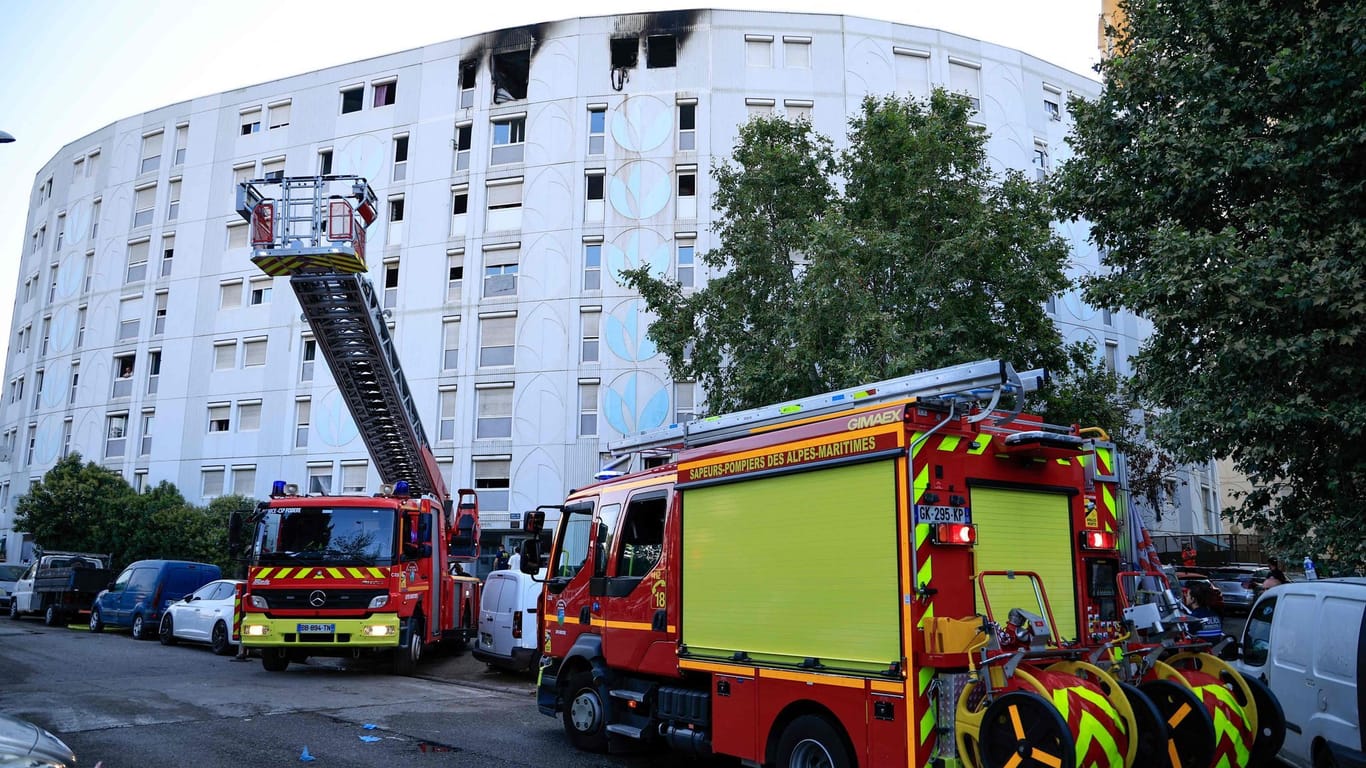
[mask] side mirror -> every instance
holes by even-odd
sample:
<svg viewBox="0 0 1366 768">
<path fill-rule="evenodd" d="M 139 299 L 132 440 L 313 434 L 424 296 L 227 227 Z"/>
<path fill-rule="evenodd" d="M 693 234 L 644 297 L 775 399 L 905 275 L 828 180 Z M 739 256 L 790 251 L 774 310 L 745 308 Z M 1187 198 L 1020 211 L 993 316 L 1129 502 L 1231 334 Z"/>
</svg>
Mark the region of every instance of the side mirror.
<svg viewBox="0 0 1366 768">
<path fill-rule="evenodd" d="M 529 575 L 535 576 L 543 566 L 539 539 L 528 539 L 523 542 L 519 550 L 520 554 L 519 567 L 520 571 Z"/>
<path fill-rule="evenodd" d="M 535 535 L 539 534 L 543 530 L 545 521 L 545 514 L 544 510 L 539 509 L 523 513 L 523 521 L 522 530 L 527 533 Z"/>
<path fill-rule="evenodd" d="M 1240 645 L 1238 640 L 1234 637 L 1230 635 L 1226 635 L 1224 640 L 1218 649 L 1218 657 L 1225 661 L 1237 661 L 1240 657 Z"/>
</svg>

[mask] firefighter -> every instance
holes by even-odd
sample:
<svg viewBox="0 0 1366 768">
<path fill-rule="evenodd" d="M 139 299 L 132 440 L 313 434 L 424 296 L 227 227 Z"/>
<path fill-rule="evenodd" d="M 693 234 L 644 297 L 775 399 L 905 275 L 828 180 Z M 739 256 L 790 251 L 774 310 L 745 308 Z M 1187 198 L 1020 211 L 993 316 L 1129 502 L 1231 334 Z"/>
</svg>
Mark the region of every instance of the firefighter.
<svg viewBox="0 0 1366 768">
<path fill-rule="evenodd" d="M 1181 555 L 1183 566 L 1188 567 L 1192 567 L 1196 566 L 1196 549 L 1192 543 L 1188 542 L 1184 545 Z"/>
</svg>

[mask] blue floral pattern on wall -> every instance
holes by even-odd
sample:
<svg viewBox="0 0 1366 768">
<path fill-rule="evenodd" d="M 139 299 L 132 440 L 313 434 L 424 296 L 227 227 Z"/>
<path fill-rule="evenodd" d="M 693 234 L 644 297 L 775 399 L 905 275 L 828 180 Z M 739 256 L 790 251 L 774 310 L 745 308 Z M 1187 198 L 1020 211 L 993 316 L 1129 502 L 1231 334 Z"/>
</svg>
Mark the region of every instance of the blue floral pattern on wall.
<svg viewBox="0 0 1366 768">
<path fill-rule="evenodd" d="M 671 262 L 670 242 L 664 240 L 655 232 L 645 229 L 634 229 L 603 245 L 606 265 L 614 281 L 621 285 L 619 275 L 622 271 L 636 268 L 643 265 L 648 265 L 652 275 L 658 278 L 666 275 Z"/>
<path fill-rule="evenodd" d="M 636 161 L 625 164 L 608 178 L 608 198 L 615 212 L 625 218 L 638 220 L 652 217 L 664 210 L 671 197 L 671 181 L 669 172 L 655 162 Z"/>
<path fill-rule="evenodd" d="M 611 383 L 604 392 L 603 412 L 608 424 L 619 433 L 625 435 L 662 426 L 666 422 L 669 412 L 669 392 L 654 376 L 633 372 L 623 375 Z M 654 391 L 647 398 L 641 390 Z"/>
<path fill-rule="evenodd" d="M 633 97 L 612 113 L 610 131 L 615 142 L 621 147 L 632 152 L 647 152 L 661 146 L 672 135 L 674 114 L 672 106 L 657 97 Z"/>
<path fill-rule="evenodd" d="M 659 354 L 656 345 L 647 336 L 649 324 L 645 321 L 643 304 L 639 301 L 631 301 L 605 317 L 603 332 L 608 347 L 617 358 L 623 361 L 637 363 L 650 359 Z"/>
</svg>

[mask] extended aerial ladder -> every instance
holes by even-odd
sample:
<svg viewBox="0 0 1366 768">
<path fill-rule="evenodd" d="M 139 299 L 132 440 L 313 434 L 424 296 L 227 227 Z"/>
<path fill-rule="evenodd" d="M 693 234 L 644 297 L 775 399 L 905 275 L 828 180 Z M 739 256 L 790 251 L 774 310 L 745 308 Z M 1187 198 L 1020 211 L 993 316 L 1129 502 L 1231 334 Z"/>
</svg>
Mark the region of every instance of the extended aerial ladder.
<svg viewBox="0 0 1366 768">
<path fill-rule="evenodd" d="M 373 460 L 382 483 L 389 485 L 407 484 L 412 493 L 434 497 L 441 504 L 453 532 L 450 554 L 454 560 L 470 561 L 478 558 L 479 525 L 476 494 L 463 488 L 456 508 L 430 447 L 386 322 L 386 313 L 365 273 L 365 229 L 376 217 L 377 201 L 365 178 L 351 175 L 328 175 L 311 177 L 280 177 L 245 181 L 238 185 L 236 210 L 250 225 L 252 260 L 268 276 L 287 276 L 301 308 Z"/>
</svg>

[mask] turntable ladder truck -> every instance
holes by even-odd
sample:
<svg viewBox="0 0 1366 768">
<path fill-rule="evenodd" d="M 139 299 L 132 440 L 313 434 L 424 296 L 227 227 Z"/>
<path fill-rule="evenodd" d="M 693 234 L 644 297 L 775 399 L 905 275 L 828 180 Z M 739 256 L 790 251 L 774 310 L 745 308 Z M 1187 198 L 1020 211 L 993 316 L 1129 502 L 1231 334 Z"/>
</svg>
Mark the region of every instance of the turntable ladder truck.
<svg viewBox="0 0 1366 768">
<path fill-rule="evenodd" d="M 376 215 L 376 198 L 365 178 L 349 175 L 252 179 L 237 185 L 237 212 L 249 223 L 253 263 L 271 277 L 286 277 L 381 479 L 381 490 L 372 496 L 300 494 L 296 485 L 276 480 L 269 499 L 233 529 L 240 544 L 250 533 L 249 572 L 242 599 L 240 631 L 243 647 L 260 650 L 265 668 L 277 672 L 310 656 L 356 656 L 373 652 L 391 652 L 395 673 L 411 673 L 424 650 L 442 641 L 463 646 L 477 629 L 480 583 L 461 567 L 479 555 L 478 501 L 474 490 L 461 489 L 454 501 L 436 462 L 399 361 L 380 301 L 365 273 L 365 231 Z"/>
</svg>

